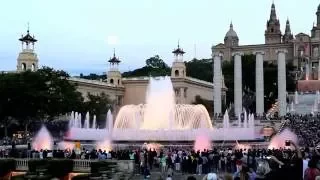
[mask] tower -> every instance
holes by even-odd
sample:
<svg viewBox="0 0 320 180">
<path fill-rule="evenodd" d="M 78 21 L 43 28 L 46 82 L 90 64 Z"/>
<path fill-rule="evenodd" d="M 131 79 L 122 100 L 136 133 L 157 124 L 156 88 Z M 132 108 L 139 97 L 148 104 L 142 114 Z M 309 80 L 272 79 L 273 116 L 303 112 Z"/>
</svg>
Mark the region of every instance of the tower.
<svg viewBox="0 0 320 180">
<path fill-rule="evenodd" d="M 320 28 L 320 5 L 319 3 L 316 14 L 317 16 L 317 27 Z"/>
<path fill-rule="evenodd" d="M 186 68 L 185 64 L 183 60 L 183 54 L 185 54 L 185 52 L 180 47 L 178 42 L 177 50 L 176 48 L 172 53 L 174 54 L 174 61 L 172 65 L 171 76 L 173 78 L 182 78 L 186 77 Z"/>
<path fill-rule="evenodd" d="M 320 3 L 317 9 L 316 16 L 317 14 L 317 21 L 316 25 L 313 25 L 313 27 L 311 31 L 311 37 L 314 38 L 320 38 Z"/>
<path fill-rule="evenodd" d="M 227 47 L 231 47 L 238 46 L 239 44 L 239 39 L 236 32 L 234 31 L 232 22 L 231 21 L 229 29 L 225 36 L 224 41 L 225 46 Z"/>
<path fill-rule="evenodd" d="M 23 34 L 22 37 L 18 40 L 21 41 L 22 49 L 22 50 L 19 54 L 17 60 L 17 71 L 20 72 L 28 70 L 32 71 L 36 71 L 38 68 L 38 59 L 37 55 L 34 51 L 34 45 L 37 41 L 34 36 L 35 35 L 31 36 L 29 30 L 29 26 L 27 32 L 28 33 L 24 36 Z"/>
<path fill-rule="evenodd" d="M 115 49 L 114 52 L 112 59 L 111 57 L 108 62 L 110 63 L 110 68 L 108 72 L 107 73 L 107 82 L 111 84 L 113 84 L 117 86 L 123 85 L 122 84 L 122 77 L 120 72 L 118 68 L 120 62 L 122 62 L 118 59 L 120 58 L 117 58 L 115 54 Z"/>
<path fill-rule="evenodd" d="M 270 18 L 267 22 L 266 26 L 265 35 L 265 44 L 274 44 L 281 43 L 281 37 L 280 23 L 278 19 L 277 19 L 275 6 L 273 2 L 271 8 Z"/>
<path fill-rule="evenodd" d="M 286 24 L 285 33 L 284 33 L 282 42 L 285 43 L 287 43 L 291 41 L 292 39 L 293 41 L 293 36 L 291 32 L 290 24 L 289 19 L 287 19 Z"/>
</svg>

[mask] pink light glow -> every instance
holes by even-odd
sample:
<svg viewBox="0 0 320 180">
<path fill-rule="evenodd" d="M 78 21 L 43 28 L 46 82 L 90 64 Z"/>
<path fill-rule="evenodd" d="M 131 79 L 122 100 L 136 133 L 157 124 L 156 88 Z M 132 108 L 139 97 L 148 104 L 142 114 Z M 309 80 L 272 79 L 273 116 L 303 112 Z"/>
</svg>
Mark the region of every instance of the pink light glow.
<svg viewBox="0 0 320 180">
<path fill-rule="evenodd" d="M 104 151 L 108 152 L 112 150 L 112 141 L 108 139 L 106 139 L 103 141 L 97 142 L 96 146 L 97 150 L 102 149 L 100 150 Z"/>
<path fill-rule="evenodd" d="M 285 146 L 285 142 L 288 140 L 292 141 L 293 143 L 297 144 L 298 140 L 297 135 L 293 133 L 293 132 L 288 129 L 284 129 L 280 134 L 273 137 L 268 147 L 268 149 L 273 149 L 273 148 L 277 149 L 282 148 L 291 148 L 287 146 Z"/>
<path fill-rule="evenodd" d="M 163 147 L 164 146 L 158 143 L 144 143 L 143 146 L 143 148 L 146 148 L 144 149 L 151 150 L 149 149 L 154 150 L 160 150 L 162 146 Z"/>
<path fill-rule="evenodd" d="M 201 135 L 197 136 L 195 141 L 194 148 L 195 151 L 203 151 L 205 149 L 210 149 L 212 148 L 212 144 L 209 138 L 207 137 L 209 136 L 204 135 Z"/>
<path fill-rule="evenodd" d="M 69 149 L 69 150 L 73 150 L 75 147 L 75 143 L 71 142 L 63 141 L 58 143 L 58 148 L 62 150 Z"/>
<path fill-rule="evenodd" d="M 50 133 L 45 126 L 42 126 L 42 127 L 35 137 L 34 138 L 32 143 L 32 147 L 33 149 L 38 151 L 42 149 L 45 150 L 52 150 L 53 145 L 53 141 L 52 137 Z"/>
</svg>

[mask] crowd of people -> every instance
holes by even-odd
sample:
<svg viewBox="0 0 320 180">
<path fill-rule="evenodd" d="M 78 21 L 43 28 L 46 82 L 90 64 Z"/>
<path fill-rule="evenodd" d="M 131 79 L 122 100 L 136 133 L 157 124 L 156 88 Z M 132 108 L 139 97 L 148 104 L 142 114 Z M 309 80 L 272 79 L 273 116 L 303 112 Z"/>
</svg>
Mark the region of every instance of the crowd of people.
<svg viewBox="0 0 320 180">
<path fill-rule="evenodd" d="M 320 115 L 318 114 L 314 115 L 310 114 L 304 115 L 292 115 L 288 114 L 286 118 L 287 120 L 285 126 L 286 127 L 290 129 L 298 136 L 299 144 L 300 146 L 307 147 L 315 147 L 319 144 L 320 140 L 320 122 L 319 124 L 320 119 Z"/>
<path fill-rule="evenodd" d="M 90 150 L 84 149 L 78 150 L 46 150 L 34 151 L 36 150 L 22 152 L 22 156 L 29 156 L 29 158 L 38 158 L 42 159 L 53 158 L 88 159 L 99 160 L 108 159 L 131 160 L 135 162 L 135 174 L 142 174 L 148 177 L 154 168 L 164 174 L 168 179 L 172 179 L 175 173 L 190 174 L 194 176 L 199 175 L 204 175 L 208 179 L 214 177 L 218 177 L 222 174 L 228 173 L 234 179 L 246 180 L 275 179 L 296 179 L 315 180 L 316 176 L 320 176 L 320 171 L 317 169 L 320 168 L 320 154 L 317 149 L 300 148 L 292 142 L 292 149 L 256 149 L 216 148 L 210 150 L 196 151 L 186 147 L 182 148 L 142 149 L 130 149 L 130 148 L 114 151 Z M 11 154 L 5 151 L 0 151 L 0 157 L 7 157 Z"/>
<path fill-rule="evenodd" d="M 231 176 L 225 176 L 224 180 L 229 178 L 234 179 L 247 180 L 274 179 L 294 179 L 315 180 L 317 176 L 320 176 L 320 153 L 317 147 L 320 137 L 320 123 L 317 122 L 320 120 L 320 115 L 292 115 L 288 114 L 285 118 L 284 128 L 290 128 L 297 136 L 299 141 L 297 145 L 293 142 L 291 144 L 291 149 L 266 149 L 261 148 L 241 149 L 235 146 L 230 148 L 225 146 L 217 147 L 213 149 L 199 151 L 195 151 L 190 147 L 175 147 L 154 149 L 138 148 L 129 148 L 113 151 L 109 151 L 81 148 L 83 149 L 47 150 L 32 150 L 29 147 L 27 150 L 9 149 L 0 149 L 0 157 L 35 158 L 45 159 L 50 158 L 58 158 L 79 159 L 102 160 L 108 159 L 131 160 L 135 162 L 135 174 L 142 174 L 146 177 L 151 174 L 153 169 L 156 169 L 166 176 L 170 180 L 174 174 L 178 172 L 183 174 L 204 175 L 206 179 L 218 179 L 221 174 L 231 174 Z M 190 175 L 189 179 L 193 179 Z"/>
</svg>

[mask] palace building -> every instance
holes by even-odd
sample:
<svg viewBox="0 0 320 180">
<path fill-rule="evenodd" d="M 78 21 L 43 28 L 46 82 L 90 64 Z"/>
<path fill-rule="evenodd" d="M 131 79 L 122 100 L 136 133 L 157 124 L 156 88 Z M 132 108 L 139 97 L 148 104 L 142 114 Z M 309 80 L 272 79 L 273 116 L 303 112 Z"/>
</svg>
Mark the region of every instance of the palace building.
<svg viewBox="0 0 320 180">
<path fill-rule="evenodd" d="M 119 71 L 118 66 L 121 62 L 121 58 L 116 57 L 115 51 L 113 55 L 105 64 L 110 63 L 110 67 L 107 72 L 107 79 L 97 80 L 89 80 L 77 77 L 68 78 L 70 82 L 77 84 L 77 90 L 82 93 L 83 97 L 86 99 L 88 93 L 95 94 L 106 93 L 112 100 L 116 101 L 115 108 L 117 111 L 121 106 L 131 104 L 141 104 L 145 103 L 146 93 L 150 77 L 142 77 L 122 78 L 121 72 Z M 199 95 L 202 98 L 208 100 L 213 101 L 213 92 L 214 86 L 212 82 L 208 82 L 186 76 L 186 67 L 183 58 L 184 50 L 179 46 L 172 52 L 174 55 L 174 59 L 172 65 L 171 79 L 176 97 L 176 103 L 183 104 L 190 104 L 195 101 L 195 97 Z M 18 39 L 22 42 L 22 50 L 19 54 L 17 60 L 17 68 L 15 72 L 22 72 L 27 70 L 34 71 L 38 69 L 39 60 L 35 51 L 34 46 L 37 41 L 34 36 L 31 36 L 29 30 L 27 30 L 27 34 Z M 226 89 L 223 81 L 223 85 L 221 89 L 222 93 L 221 95 L 223 100 L 225 101 L 227 87 Z"/>
<path fill-rule="evenodd" d="M 286 21 L 284 33 L 281 32 L 280 22 L 277 17 L 275 4 L 272 2 L 270 16 L 266 23 L 266 28 L 264 33 L 265 39 L 264 44 L 246 45 L 240 45 L 238 36 L 232 23 L 231 22 L 230 27 L 224 38 L 224 42 L 212 47 L 212 51 L 214 74 L 214 83 L 216 88 L 214 90 L 214 110 L 217 115 L 221 113 L 221 102 L 220 95 L 222 90 L 218 87 L 222 87 L 221 80 L 222 75 L 221 68 L 221 61 L 230 61 L 234 59 L 234 106 L 236 116 L 242 112 L 242 56 L 245 54 L 254 54 L 256 57 L 256 66 L 255 70 L 256 74 L 256 114 L 264 114 L 264 89 L 263 64 L 264 62 L 273 63 L 278 65 L 278 80 L 277 84 L 278 88 L 279 115 L 285 115 L 287 106 L 286 103 L 286 63 L 292 63 L 296 68 L 295 74 L 298 81 L 298 89 L 301 91 L 320 90 L 320 58 L 319 54 L 320 38 L 320 4 L 316 11 L 317 23 L 311 28 L 311 35 L 300 33 L 294 36 L 291 31 L 289 19 Z"/>
</svg>

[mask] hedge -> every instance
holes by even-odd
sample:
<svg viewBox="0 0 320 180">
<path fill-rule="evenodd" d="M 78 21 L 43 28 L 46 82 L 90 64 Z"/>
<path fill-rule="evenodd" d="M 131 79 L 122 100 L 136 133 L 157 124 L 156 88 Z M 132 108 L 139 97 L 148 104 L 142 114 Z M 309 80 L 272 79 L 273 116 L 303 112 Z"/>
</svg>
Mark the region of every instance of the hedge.
<svg viewBox="0 0 320 180">
<path fill-rule="evenodd" d="M 49 163 L 48 165 L 48 160 L 44 159 L 30 159 L 28 162 L 28 172 L 30 172 L 35 173 L 37 169 L 48 169 Z"/>
<path fill-rule="evenodd" d="M 15 170 L 16 166 L 15 160 L 13 159 L 0 159 L 0 177 L 2 177 L 6 175 L 10 172 L 14 170 Z"/>
<path fill-rule="evenodd" d="M 29 167 L 29 172 L 36 172 L 37 169 L 46 169 L 48 170 L 48 174 L 52 175 L 54 177 L 60 178 L 65 176 L 69 174 L 68 173 L 72 172 L 73 168 L 73 161 L 69 159 L 57 159 L 47 160 L 41 159 L 43 160 L 29 160 L 28 169 Z"/>
<path fill-rule="evenodd" d="M 49 174 L 50 174 L 54 177 L 56 177 L 61 178 L 65 176 L 69 173 L 73 171 L 73 161 L 69 159 L 64 159 L 58 160 L 58 159 L 56 160 L 49 160 L 49 166 L 48 171 L 49 169 Z"/>
<path fill-rule="evenodd" d="M 91 174 L 97 174 L 101 171 L 106 171 L 111 169 L 111 166 L 116 166 L 117 164 L 117 162 L 103 161 L 98 161 L 96 162 L 92 162 L 91 165 Z"/>
</svg>

